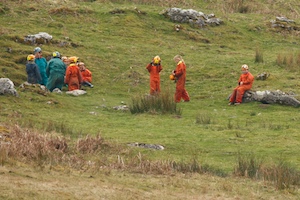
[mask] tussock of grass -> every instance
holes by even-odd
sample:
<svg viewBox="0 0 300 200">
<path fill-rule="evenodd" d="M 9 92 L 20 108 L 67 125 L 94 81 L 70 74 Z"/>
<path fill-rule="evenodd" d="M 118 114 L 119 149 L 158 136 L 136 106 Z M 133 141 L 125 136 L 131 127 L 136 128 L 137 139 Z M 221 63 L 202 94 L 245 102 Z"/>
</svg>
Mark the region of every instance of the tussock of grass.
<svg viewBox="0 0 300 200">
<path fill-rule="evenodd" d="M 158 95 L 145 95 L 133 97 L 131 105 L 129 107 L 130 111 L 132 114 L 141 113 L 150 113 L 154 114 L 158 113 L 167 114 L 167 113 L 172 114 L 181 115 L 181 110 L 177 105 L 175 102 L 173 94 L 172 94 L 168 91 L 164 92 L 163 92 Z"/>
<path fill-rule="evenodd" d="M 249 178 L 262 179 L 273 183 L 276 188 L 280 190 L 285 189 L 290 189 L 293 187 L 300 185 L 300 171 L 296 169 L 286 162 L 281 161 L 279 164 L 272 166 L 268 166 L 264 165 L 262 160 L 258 159 L 254 156 L 242 156 L 238 155 L 238 163 L 234 170 L 234 174 L 238 176 L 251 177 Z"/>
</svg>

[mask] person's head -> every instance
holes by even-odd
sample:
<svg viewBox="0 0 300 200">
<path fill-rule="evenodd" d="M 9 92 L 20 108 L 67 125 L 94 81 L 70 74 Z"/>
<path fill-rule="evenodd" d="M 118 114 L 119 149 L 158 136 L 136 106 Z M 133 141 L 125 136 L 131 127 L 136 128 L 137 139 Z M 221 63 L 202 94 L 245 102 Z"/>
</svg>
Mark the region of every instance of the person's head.
<svg viewBox="0 0 300 200">
<path fill-rule="evenodd" d="M 182 60 L 182 57 L 180 55 L 176 55 L 176 57 L 175 55 L 173 59 L 175 63 L 177 63 Z"/>
<path fill-rule="evenodd" d="M 61 56 L 59 52 L 57 51 L 56 51 L 52 53 L 52 57 L 55 58 L 60 58 Z"/>
<path fill-rule="evenodd" d="M 158 55 L 154 57 L 153 60 L 153 64 L 156 65 L 160 64 L 161 60 L 161 59 Z"/>
<path fill-rule="evenodd" d="M 68 66 L 70 63 L 69 58 L 65 56 L 64 55 L 61 59 L 65 64 L 66 65 Z"/>
<path fill-rule="evenodd" d="M 79 69 L 82 71 L 84 71 L 86 68 L 84 63 L 83 62 L 79 62 L 78 65 Z"/>
<path fill-rule="evenodd" d="M 244 64 L 243 64 L 241 68 L 243 74 L 244 74 L 248 73 L 249 69 L 248 65 Z"/>
<path fill-rule="evenodd" d="M 69 58 L 70 64 L 76 64 L 78 61 L 78 57 L 74 56 L 70 57 Z"/>
<path fill-rule="evenodd" d="M 42 49 L 40 47 L 36 47 L 34 50 L 34 54 L 36 58 L 41 58 L 42 56 Z"/>
<path fill-rule="evenodd" d="M 33 54 L 31 54 L 27 56 L 27 61 L 31 62 L 34 61 L 35 57 Z"/>
</svg>

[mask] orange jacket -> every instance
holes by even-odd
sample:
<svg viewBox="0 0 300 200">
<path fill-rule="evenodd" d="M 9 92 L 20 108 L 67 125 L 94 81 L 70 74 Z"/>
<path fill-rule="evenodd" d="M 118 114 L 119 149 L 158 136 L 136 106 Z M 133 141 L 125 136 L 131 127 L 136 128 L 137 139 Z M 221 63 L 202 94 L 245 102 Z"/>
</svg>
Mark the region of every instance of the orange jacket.
<svg viewBox="0 0 300 200">
<path fill-rule="evenodd" d="M 69 85 L 68 86 L 69 91 L 75 90 L 76 89 L 80 89 L 80 85 L 82 82 L 82 78 L 81 73 L 77 65 L 75 64 L 70 64 L 67 68 L 66 72 L 65 83 Z"/>
<path fill-rule="evenodd" d="M 158 79 L 159 81 L 160 77 L 159 74 L 162 69 L 162 66 L 160 64 L 156 66 L 156 65 L 151 64 L 153 63 L 149 63 L 146 67 L 146 68 L 150 74 L 150 79 L 155 80 L 153 79 Z"/>
<path fill-rule="evenodd" d="M 249 72 L 248 72 L 244 74 L 241 74 L 239 79 L 238 82 L 239 86 L 241 81 L 242 83 L 243 81 L 243 85 L 242 86 L 247 90 L 248 90 L 252 88 L 252 85 L 254 81 L 254 76 Z"/>
<path fill-rule="evenodd" d="M 92 74 L 88 69 L 84 69 L 86 70 L 81 71 L 81 73 L 83 81 L 86 81 L 91 83 L 92 81 Z"/>
<path fill-rule="evenodd" d="M 182 89 L 185 88 L 186 76 L 186 66 L 184 62 L 183 61 L 179 61 L 176 67 L 175 72 L 175 76 L 177 80 L 176 84 L 176 88 Z"/>
</svg>

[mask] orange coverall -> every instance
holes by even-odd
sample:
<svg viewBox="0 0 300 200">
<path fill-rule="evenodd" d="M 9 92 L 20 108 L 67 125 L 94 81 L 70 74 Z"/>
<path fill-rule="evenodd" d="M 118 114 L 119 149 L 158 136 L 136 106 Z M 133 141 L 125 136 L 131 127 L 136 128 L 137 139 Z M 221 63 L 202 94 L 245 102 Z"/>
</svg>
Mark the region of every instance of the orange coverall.
<svg viewBox="0 0 300 200">
<path fill-rule="evenodd" d="M 242 103 L 242 99 L 245 92 L 246 91 L 251 89 L 254 81 L 254 79 L 253 75 L 249 72 L 248 72 L 244 74 L 241 74 L 240 79 L 239 77 L 238 83 L 239 85 L 235 88 L 234 89 L 232 94 L 230 98 L 230 102 L 233 103 Z M 243 82 L 243 83 L 241 86 L 240 83 Z"/>
<path fill-rule="evenodd" d="M 84 69 L 86 70 L 81 71 L 81 73 L 83 81 L 86 81 L 90 83 L 92 82 L 92 74 L 88 69 Z"/>
<path fill-rule="evenodd" d="M 184 62 L 183 61 L 179 61 L 177 64 L 175 72 L 175 76 L 177 80 L 176 84 L 175 101 L 176 103 L 180 102 L 181 98 L 185 101 L 189 101 L 190 99 L 188 93 L 185 88 L 186 76 L 186 66 Z"/>
<path fill-rule="evenodd" d="M 65 84 L 68 84 L 68 90 L 70 91 L 78 89 L 80 89 L 80 85 L 82 82 L 82 76 L 80 71 L 77 65 L 73 63 L 74 64 L 70 64 L 67 68 L 66 71 Z"/>
<path fill-rule="evenodd" d="M 150 74 L 150 94 L 152 95 L 160 93 L 160 74 L 159 74 L 162 69 L 162 68 L 161 64 L 157 64 L 157 65 L 150 63 L 146 66 L 146 68 Z"/>
</svg>

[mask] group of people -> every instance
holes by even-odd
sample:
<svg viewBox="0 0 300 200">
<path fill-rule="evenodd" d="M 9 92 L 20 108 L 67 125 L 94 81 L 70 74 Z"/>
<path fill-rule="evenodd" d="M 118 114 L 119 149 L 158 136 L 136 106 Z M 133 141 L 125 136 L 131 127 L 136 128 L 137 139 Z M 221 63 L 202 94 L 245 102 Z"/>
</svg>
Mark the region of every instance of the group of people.
<svg viewBox="0 0 300 200">
<path fill-rule="evenodd" d="M 184 102 L 189 102 L 190 98 L 188 93 L 185 88 L 186 76 L 186 66 L 184 61 L 180 55 L 176 55 L 173 59 L 176 64 L 176 69 L 171 72 L 170 79 L 176 81 L 175 103 L 179 103 L 182 98 Z M 243 64 L 241 68 L 242 72 L 239 78 L 237 87 L 235 87 L 230 97 L 228 105 L 238 105 L 242 103 L 243 96 L 246 91 L 251 89 L 254 81 L 254 77 L 249 71 L 249 65 Z M 160 73 L 162 69 L 161 60 L 159 56 L 155 56 L 152 60 L 146 67 L 146 68 L 150 74 L 150 95 L 158 95 L 160 92 Z"/>
<path fill-rule="evenodd" d="M 92 81 L 92 73 L 86 68 L 84 63 L 78 61 L 78 57 L 74 56 L 70 57 L 61 57 L 60 52 L 53 52 L 52 57 L 48 62 L 42 55 L 42 50 L 40 47 L 36 47 L 33 54 L 28 55 L 27 58 L 26 70 L 28 77 L 26 82 L 33 84 L 40 84 L 46 86 L 48 90 L 52 92 L 56 88 L 62 90 L 63 85 L 67 85 L 69 91 L 79 89 L 83 86 L 87 86 L 93 88 Z M 176 64 L 176 69 L 171 72 L 170 79 L 176 81 L 175 103 L 179 103 L 182 98 L 184 102 L 190 102 L 190 96 L 185 88 L 186 78 L 186 66 L 184 60 L 180 55 L 176 55 L 173 59 Z M 238 81 L 238 86 L 234 89 L 229 101 L 229 105 L 238 105 L 242 103 L 242 99 L 245 91 L 250 90 L 254 81 L 254 77 L 249 71 L 249 66 L 245 64 L 241 66 L 242 73 Z M 146 67 L 150 75 L 150 95 L 158 95 L 160 92 L 160 73 L 162 70 L 161 59 L 159 56 L 155 56 L 152 60 Z"/>
<path fill-rule="evenodd" d="M 88 70 L 83 62 L 79 62 L 79 58 L 75 56 L 69 57 L 61 57 L 61 54 L 57 51 L 52 53 L 52 58 L 48 62 L 42 55 L 42 50 L 39 46 L 34 49 L 34 53 L 27 56 L 26 70 L 27 74 L 27 82 L 33 84 L 40 84 L 46 86 L 47 89 L 52 92 L 56 88 L 62 90 L 62 87 L 66 85 L 69 91 L 79 89 L 83 86 L 88 86 L 93 88 L 92 81 L 92 73 Z"/>
<path fill-rule="evenodd" d="M 178 103 L 183 99 L 184 102 L 189 102 L 190 98 L 188 93 L 185 88 L 186 78 L 186 67 L 185 63 L 183 59 L 180 55 L 176 55 L 173 59 L 176 64 L 176 69 L 172 71 L 172 73 L 170 77 L 171 80 L 175 80 L 176 82 L 175 102 Z M 155 56 L 152 60 L 146 67 L 146 68 L 150 74 L 150 95 L 158 95 L 160 92 L 160 73 L 162 69 L 161 60 L 160 56 Z"/>
</svg>

